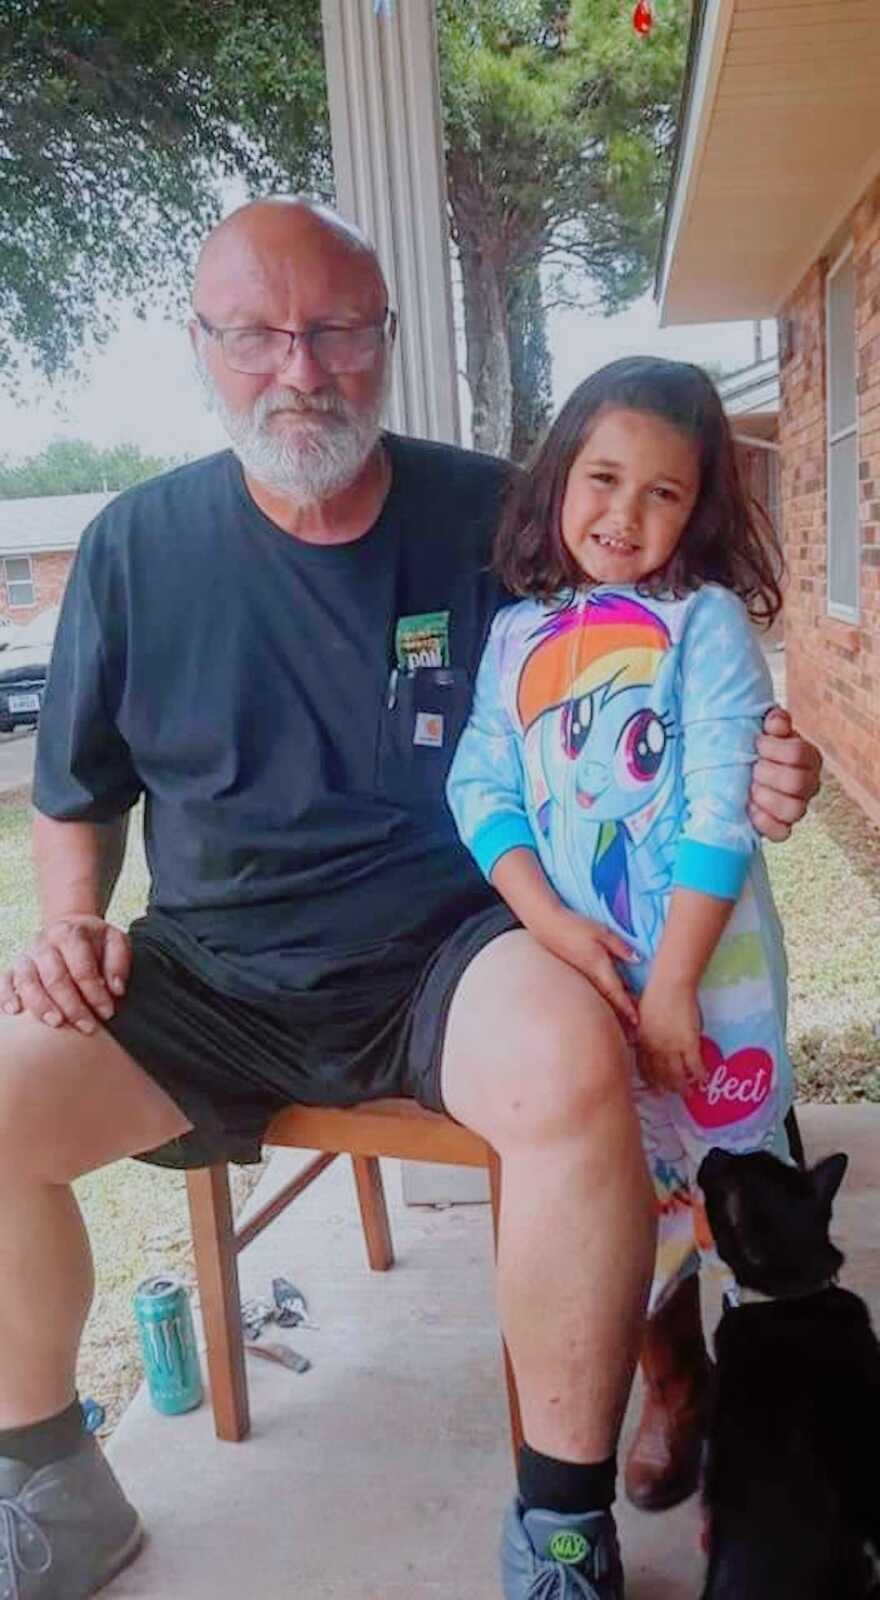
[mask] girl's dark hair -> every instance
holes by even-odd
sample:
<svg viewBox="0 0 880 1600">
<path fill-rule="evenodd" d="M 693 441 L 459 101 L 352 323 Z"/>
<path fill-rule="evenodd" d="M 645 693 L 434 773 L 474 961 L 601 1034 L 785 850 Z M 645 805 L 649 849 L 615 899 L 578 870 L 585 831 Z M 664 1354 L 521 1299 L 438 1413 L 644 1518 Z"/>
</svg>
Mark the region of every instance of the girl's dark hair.
<svg viewBox="0 0 880 1600">
<path fill-rule="evenodd" d="M 561 539 L 561 513 L 569 471 L 600 411 L 619 408 L 654 414 L 678 428 L 696 443 L 700 459 L 700 489 L 678 546 L 664 568 L 641 581 L 645 593 L 671 591 L 678 596 L 714 580 L 740 596 L 754 621 L 769 625 L 781 608 L 782 549 L 766 511 L 746 492 L 738 466 L 732 432 L 717 391 L 705 371 L 694 365 L 648 357 L 631 357 L 611 363 L 584 380 L 573 392 L 525 471 L 514 479 L 504 508 L 495 546 L 495 567 L 510 592 L 546 599 L 588 582 Z"/>
</svg>

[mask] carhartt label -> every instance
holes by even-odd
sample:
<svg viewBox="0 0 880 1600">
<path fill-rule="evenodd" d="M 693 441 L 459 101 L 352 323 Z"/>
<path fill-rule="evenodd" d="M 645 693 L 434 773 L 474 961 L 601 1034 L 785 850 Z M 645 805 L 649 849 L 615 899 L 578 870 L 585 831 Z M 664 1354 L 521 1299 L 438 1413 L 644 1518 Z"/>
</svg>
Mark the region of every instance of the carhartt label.
<svg viewBox="0 0 880 1600">
<path fill-rule="evenodd" d="M 413 741 L 414 745 L 438 748 L 443 746 L 444 730 L 444 719 L 441 713 L 417 712 Z"/>
<path fill-rule="evenodd" d="M 400 617 L 396 623 L 395 641 L 396 659 L 399 670 L 411 674 L 420 668 L 435 668 L 450 666 L 449 645 L 449 611 Z"/>
</svg>

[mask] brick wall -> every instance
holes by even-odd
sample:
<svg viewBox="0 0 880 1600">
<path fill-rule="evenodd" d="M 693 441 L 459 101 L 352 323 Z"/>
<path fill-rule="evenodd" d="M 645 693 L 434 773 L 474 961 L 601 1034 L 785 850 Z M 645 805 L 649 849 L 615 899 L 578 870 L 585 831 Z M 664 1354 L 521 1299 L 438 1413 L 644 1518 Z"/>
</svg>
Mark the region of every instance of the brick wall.
<svg viewBox="0 0 880 1600">
<path fill-rule="evenodd" d="M 781 375 L 782 516 L 789 576 L 784 615 L 789 701 L 797 726 L 822 747 L 829 764 L 875 822 L 880 826 L 880 178 L 869 189 L 851 216 L 856 292 L 858 420 L 861 536 L 860 617 L 857 625 L 827 616 L 825 280 L 828 262 L 814 264 L 783 311 L 790 337 L 786 351 L 786 326 L 780 327 Z"/>
<path fill-rule="evenodd" d="M 73 559 L 73 552 L 64 552 L 36 554 L 30 558 L 35 594 L 34 604 L 27 607 L 17 606 L 10 608 L 4 575 L 5 570 L 0 557 L 0 616 L 9 618 L 13 623 L 20 624 L 26 623 L 41 612 L 60 603 Z"/>
</svg>

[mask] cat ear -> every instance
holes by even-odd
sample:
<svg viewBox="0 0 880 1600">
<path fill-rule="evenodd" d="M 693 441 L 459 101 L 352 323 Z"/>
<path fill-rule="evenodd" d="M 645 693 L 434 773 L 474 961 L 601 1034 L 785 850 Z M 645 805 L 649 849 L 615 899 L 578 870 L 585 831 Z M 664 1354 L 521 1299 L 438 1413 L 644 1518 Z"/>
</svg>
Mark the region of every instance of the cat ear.
<svg viewBox="0 0 880 1600">
<path fill-rule="evenodd" d="M 836 1153 L 823 1160 L 808 1172 L 808 1176 L 820 1206 L 830 1212 L 832 1203 L 843 1179 L 848 1163 L 848 1156 L 844 1153 Z"/>
</svg>

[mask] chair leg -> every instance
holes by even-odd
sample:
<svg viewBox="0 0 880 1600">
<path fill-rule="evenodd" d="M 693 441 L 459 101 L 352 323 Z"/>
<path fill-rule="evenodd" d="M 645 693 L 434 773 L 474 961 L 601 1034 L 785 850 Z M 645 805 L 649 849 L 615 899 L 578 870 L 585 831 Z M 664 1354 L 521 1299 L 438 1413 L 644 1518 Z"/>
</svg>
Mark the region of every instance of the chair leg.
<svg viewBox="0 0 880 1600">
<path fill-rule="evenodd" d="M 502 1341 L 512 1447 L 514 1459 L 514 1468 L 518 1468 L 520 1451 L 524 1440 L 519 1399 L 515 1375 L 506 1342 Z M 501 1163 L 495 1151 L 490 1151 L 489 1172 L 493 1228 L 496 1258 L 498 1249 L 501 1205 Z"/>
<path fill-rule="evenodd" d="M 206 1337 L 208 1366 L 216 1434 L 222 1441 L 239 1442 L 251 1431 L 240 1307 L 240 1295 L 227 1165 L 220 1164 L 187 1172 L 187 1188 L 202 1315 Z"/>
<path fill-rule="evenodd" d="M 369 1264 L 373 1271 L 387 1271 L 394 1265 L 394 1253 L 380 1163 L 376 1157 L 351 1156 Z"/>
</svg>

